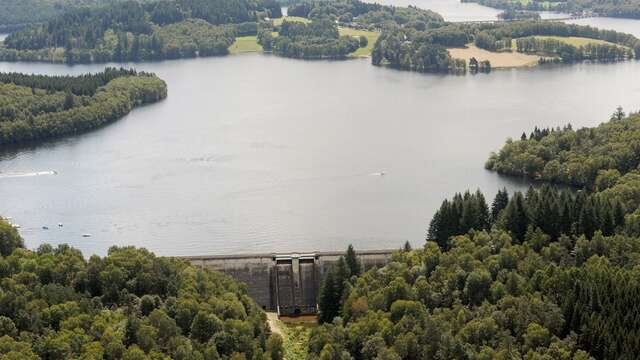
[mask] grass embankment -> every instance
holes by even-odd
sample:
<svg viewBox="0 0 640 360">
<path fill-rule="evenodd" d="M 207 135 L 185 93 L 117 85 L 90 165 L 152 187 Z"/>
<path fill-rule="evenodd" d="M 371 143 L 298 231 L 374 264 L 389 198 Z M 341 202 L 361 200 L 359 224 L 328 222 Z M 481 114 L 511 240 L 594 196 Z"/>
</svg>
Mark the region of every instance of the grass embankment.
<svg viewBox="0 0 640 360">
<path fill-rule="evenodd" d="M 365 48 L 360 48 L 351 54 L 349 56 L 360 57 L 366 57 L 370 56 L 373 50 L 375 43 L 380 35 L 378 32 L 375 32 L 350 28 L 340 27 L 339 32 L 341 36 L 350 36 L 357 37 L 364 36 L 368 39 L 368 44 Z"/>
<path fill-rule="evenodd" d="M 291 22 L 296 22 L 309 23 L 312 21 L 306 18 L 294 16 L 285 16 L 287 17 L 276 18 L 278 19 L 273 19 L 274 26 L 278 26 L 282 24 L 285 20 Z"/>
<path fill-rule="evenodd" d="M 538 64 L 540 57 L 535 55 L 531 55 L 515 52 L 493 52 L 478 48 L 473 44 L 468 44 L 466 48 L 450 48 L 448 50 L 452 57 L 466 60 L 467 62 L 474 56 L 478 61 L 489 60 L 491 64 L 492 68 L 502 68 L 525 67 L 534 66 Z"/>
<path fill-rule="evenodd" d="M 360 48 L 348 56 L 354 57 L 366 57 L 370 56 L 374 46 L 380 34 L 376 32 L 340 27 L 339 32 L 341 36 L 350 36 L 357 37 L 364 36 L 368 39 L 368 44 L 365 48 Z M 229 51 L 231 54 L 252 53 L 262 52 L 263 50 L 262 46 L 257 43 L 257 36 L 244 36 L 242 37 L 237 37 L 234 43 L 229 47 Z M 273 19 L 274 25 L 281 25 L 284 20 L 295 22 L 301 22 L 308 23 L 312 22 L 308 19 L 300 17 L 284 17 L 277 19 Z M 272 35 L 277 36 L 277 32 Z"/>
<path fill-rule="evenodd" d="M 284 351 L 284 360 L 306 360 L 308 353 L 308 343 L 311 329 L 316 326 L 316 322 L 302 322 L 296 323 L 284 322 L 279 319 L 275 313 L 267 313 L 267 317 L 270 328 L 272 332 L 281 335 L 283 339 Z"/>
<path fill-rule="evenodd" d="M 287 360 L 306 360 L 308 353 L 308 345 L 311 329 L 311 327 L 316 325 L 289 324 L 284 326 L 283 330 L 284 348 L 284 358 Z"/>
<path fill-rule="evenodd" d="M 263 50 L 262 45 L 258 44 L 256 36 L 244 36 L 236 38 L 234 43 L 229 47 L 229 52 L 232 54 L 248 53 L 257 52 L 262 52 Z"/>
</svg>

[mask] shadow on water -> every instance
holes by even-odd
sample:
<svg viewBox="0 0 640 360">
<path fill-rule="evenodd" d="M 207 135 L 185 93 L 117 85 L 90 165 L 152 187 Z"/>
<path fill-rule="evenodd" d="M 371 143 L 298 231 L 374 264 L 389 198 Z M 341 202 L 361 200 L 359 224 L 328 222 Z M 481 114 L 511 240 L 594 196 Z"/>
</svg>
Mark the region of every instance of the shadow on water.
<svg viewBox="0 0 640 360">
<path fill-rule="evenodd" d="M 528 188 L 539 189 L 545 186 L 549 186 L 555 189 L 560 190 L 568 190 L 572 192 L 577 192 L 581 190 L 581 188 L 568 185 L 564 184 L 551 184 L 542 180 L 534 179 L 524 176 L 515 176 L 500 174 L 489 170 L 485 170 L 500 180 L 500 182 L 509 188 L 522 189 Z"/>
</svg>

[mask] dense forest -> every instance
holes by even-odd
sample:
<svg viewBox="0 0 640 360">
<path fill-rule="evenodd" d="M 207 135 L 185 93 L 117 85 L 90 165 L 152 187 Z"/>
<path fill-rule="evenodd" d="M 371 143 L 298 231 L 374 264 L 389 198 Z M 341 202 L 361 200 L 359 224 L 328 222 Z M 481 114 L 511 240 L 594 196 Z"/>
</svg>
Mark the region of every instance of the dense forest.
<svg viewBox="0 0 640 360">
<path fill-rule="evenodd" d="M 12 145 L 39 140 L 43 140 L 90 130 L 116 120 L 127 114 L 135 107 L 159 101 L 167 96 L 166 83 L 152 74 L 139 73 L 133 70 L 107 68 L 103 73 L 76 76 L 59 76 L 27 75 L 15 73 L 0 73 L 0 146 Z"/>
<path fill-rule="evenodd" d="M 640 19 L 640 3 L 635 0 L 578 0 L 550 1 L 536 0 L 530 1 L 508 0 L 463 0 L 463 2 L 476 2 L 482 5 L 510 11 L 540 11 L 551 10 L 580 15 L 584 14 L 589 15 L 626 18 Z"/>
<path fill-rule="evenodd" d="M 104 4 L 113 3 L 126 0 L 4 0 L 0 2 L 0 31 L 12 31 L 33 23 L 43 22 L 72 9 L 84 6 L 95 6 L 99 4 Z M 139 0 L 143 2 L 148 0 Z"/>
<path fill-rule="evenodd" d="M 530 189 L 526 194 L 500 191 L 489 206 L 481 192 L 460 194 L 449 200 L 445 200 L 431 222 L 426 245 L 414 251 L 408 246 L 383 268 L 370 270 L 362 274 L 348 254 L 332 268 L 323 285 L 320 301 L 322 325 L 312 330 L 309 342 L 309 359 L 435 359 L 634 359 L 640 348 L 637 331 L 640 323 L 640 305 L 636 300 L 640 293 L 639 273 L 640 241 L 637 233 L 629 233 L 622 204 L 614 199 L 545 186 L 539 190 Z"/>
<path fill-rule="evenodd" d="M 282 339 L 277 335 L 270 335 L 264 313 L 239 285 L 226 275 L 190 266 L 183 260 L 158 257 L 146 250 L 129 247 L 111 247 L 106 257 L 91 256 L 87 261 L 78 250 L 65 245 L 54 247 L 44 243 L 34 251 L 27 250 L 15 229 L 4 220 L 0 220 L 0 359 L 46 359 L 55 360 L 78 359 L 118 359 L 129 360 L 162 359 L 200 360 L 233 359 L 282 360 Z"/>
<path fill-rule="evenodd" d="M 257 21 L 264 18 L 281 16 L 280 6 L 273 0 L 250 1 L 246 0 L 165 0 L 148 2 L 124 1 L 104 6 L 82 7 L 70 10 L 43 23 L 32 25 L 7 37 L 0 49 L 0 60 L 11 61 L 44 61 L 74 63 L 145 60 L 220 55 L 226 55 L 237 34 L 245 35 L 253 22 L 253 36 L 257 33 Z"/>
</svg>

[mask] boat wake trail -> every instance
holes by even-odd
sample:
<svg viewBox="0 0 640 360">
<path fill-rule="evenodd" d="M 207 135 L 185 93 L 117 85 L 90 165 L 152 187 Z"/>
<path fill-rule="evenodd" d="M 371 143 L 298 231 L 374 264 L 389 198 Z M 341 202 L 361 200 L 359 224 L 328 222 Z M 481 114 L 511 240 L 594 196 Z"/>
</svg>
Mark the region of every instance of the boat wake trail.
<svg viewBox="0 0 640 360">
<path fill-rule="evenodd" d="M 29 177 L 40 176 L 51 175 L 55 175 L 58 173 L 55 171 L 41 171 L 37 172 L 17 173 L 0 173 L 0 179 L 5 178 L 14 178 Z"/>
</svg>

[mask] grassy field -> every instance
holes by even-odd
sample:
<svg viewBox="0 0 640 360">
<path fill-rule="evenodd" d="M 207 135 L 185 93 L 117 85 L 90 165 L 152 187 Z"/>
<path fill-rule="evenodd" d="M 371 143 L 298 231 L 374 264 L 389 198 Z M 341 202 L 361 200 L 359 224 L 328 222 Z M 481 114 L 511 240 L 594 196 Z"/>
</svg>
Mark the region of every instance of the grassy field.
<svg viewBox="0 0 640 360">
<path fill-rule="evenodd" d="M 570 45 L 578 47 L 587 45 L 588 44 L 599 44 L 616 45 L 616 44 L 602 40 L 580 37 L 573 37 L 551 36 L 535 36 L 536 39 L 543 40 L 548 40 L 550 39 L 560 41 Z M 514 51 L 517 49 L 516 40 L 517 39 L 513 39 L 512 44 L 512 48 Z"/>
<path fill-rule="evenodd" d="M 615 44 L 602 40 L 588 38 L 580 37 L 571 37 L 549 36 L 536 36 L 537 39 L 543 40 L 547 39 L 551 39 L 559 41 L 578 47 L 583 46 L 589 44 L 602 44 L 615 45 Z"/>
<path fill-rule="evenodd" d="M 286 17 L 279 18 L 277 19 L 273 19 L 273 21 L 274 25 L 278 26 L 282 24 L 282 22 L 286 19 L 287 21 L 294 22 L 298 22 L 309 23 L 312 21 L 306 18 L 292 16 L 288 16 Z"/>
<path fill-rule="evenodd" d="M 234 43 L 229 48 L 230 53 L 233 54 L 247 53 L 256 52 L 262 52 L 263 50 L 262 46 L 257 43 L 257 36 L 244 36 L 242 37 L 237 37 Z"/>
<path fill-rule="evenodd" d="M 356 50 L 351 56 L 358 57 L 366 57 L 370 56 L 376 41 L 380 34 L 376 32 L 341 27 L 339 30 L 340 35 L 352 36 L 357 37 L 364 36 L 368 39 L 368 43 L 367 47 Z"/>
<path fill-rule="evenodd" d="M 267 315 L 269 326 L 272 332 L 278 334 L 283 337 L 284 353 L 284 359 L 289 360 L 306 360 L 308 352 L 308 342 L 311 329 L 316 326 L 315 320 L 312 322 L 295 323 L 284 322 L 278 318 L 276 313 L 268 312 Z"/>
<path fill-rule="evenodd" d="M 308 343 L 312 325 L 298 325 L 288 324 L 283 326 L 284 354 L 284 358 L 287 360 L 306 360 L 308 353 Z"/>
<path fill-rule="evenodd" d="M 467 60 L 467 61 L 474 56 L 478 61 L 486 60 L 490 61 L 492 68 L 502 68 L 525 67 L 537 65 L 540 57 L 516 52 L 493 52 L 481 49 L 472 44 L 468 44 L 466 48 L 452 48 L 448 50 L 452 57 Z"/>
</svg>

